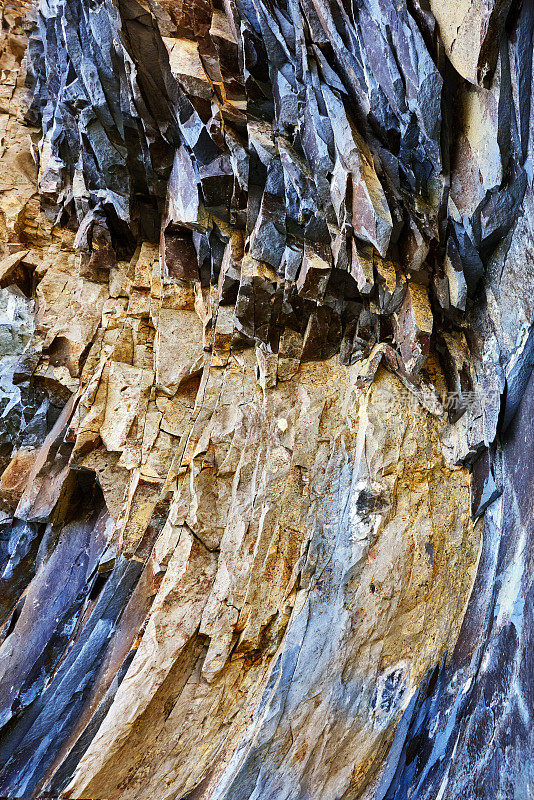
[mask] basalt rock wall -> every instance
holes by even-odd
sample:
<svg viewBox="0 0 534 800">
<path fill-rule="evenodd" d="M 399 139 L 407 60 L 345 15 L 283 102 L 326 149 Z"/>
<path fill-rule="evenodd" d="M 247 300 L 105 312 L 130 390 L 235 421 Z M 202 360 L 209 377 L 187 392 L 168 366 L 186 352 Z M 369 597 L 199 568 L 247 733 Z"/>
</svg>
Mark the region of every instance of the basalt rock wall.
<svg viewBox="0 0 534 800">
<path fill-rule="evenodd" d="M 531 602 L 534 219 L 531 124 L 534 12 L 528 2 L 277 0 L 90 0 L 15 0 L 2 6 L 0 45 L 0 795 L 10 797 L 194 800 L 390 800 L 529 799 L 533 791 Z"/>
</svg>

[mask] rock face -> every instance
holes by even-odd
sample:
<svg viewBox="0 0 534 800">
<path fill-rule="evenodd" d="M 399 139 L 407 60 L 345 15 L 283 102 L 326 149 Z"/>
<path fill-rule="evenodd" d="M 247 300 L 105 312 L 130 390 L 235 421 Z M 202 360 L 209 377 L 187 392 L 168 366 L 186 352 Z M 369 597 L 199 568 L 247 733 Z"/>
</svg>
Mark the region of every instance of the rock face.
<svg viewBox="0 0 534 800">
<path fill-rule="evenodd" d="M 421 2 L 310 0 L 302 2 L 175 0 L 13 0 L 0 10 L 0 525 L 0 796 L 17 797 L 195 800 L 528 800 L 534 786 L 532 723 L 532 417 L 534 410 L 534 206 L 531 110 L 534 13 L 528 2 Z"/>
</svg>

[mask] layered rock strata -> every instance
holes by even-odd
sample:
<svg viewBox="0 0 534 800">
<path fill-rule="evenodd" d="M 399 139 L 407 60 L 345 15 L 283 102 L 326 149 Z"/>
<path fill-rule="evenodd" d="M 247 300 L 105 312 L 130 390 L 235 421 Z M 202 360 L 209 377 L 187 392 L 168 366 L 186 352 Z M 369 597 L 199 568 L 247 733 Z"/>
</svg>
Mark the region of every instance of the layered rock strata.
<svg viewBox="0 0 534 800">
<path fill-rule="evenodd" d="M 533 333 L 531 94 L 534 15 L 528 2 L 312 2 L 129 0 L 14 0 L 1 8 L 0 193 L 0 467 L 0 795 L 15 797 L 199 800 L 441 800 L 530 797 L 532 782 L 530 621 L 531 452 Z"/>
</svg>

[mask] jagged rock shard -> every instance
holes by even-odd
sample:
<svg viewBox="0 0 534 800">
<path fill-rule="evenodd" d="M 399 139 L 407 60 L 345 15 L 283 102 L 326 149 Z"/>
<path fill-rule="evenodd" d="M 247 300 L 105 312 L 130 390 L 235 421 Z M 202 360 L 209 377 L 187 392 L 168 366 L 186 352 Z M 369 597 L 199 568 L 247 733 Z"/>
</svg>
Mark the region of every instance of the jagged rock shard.
<svg viewBox="0 0 534 800">
<path fill-rule="evenodd" d="M 401 354 L 407 367 L 410 372 L 419 372 L 424 365 L 430 350 L 430 342 L 433 326 L 433 318 L 428 299 L 428 292 L 424 287 L 409 281 L 403 303 L 396 317 L 396 327 L 395 336 Z"/>
<path fill-rule="evenodd" d="M 511 0 L 459 0 L 453 3 L 442 0 L 429 0 L 429 5 L 438 25 L 439 33 L 451 62 L 460 75 L 474 84 L 486 85 L 490 82 L 496 67 L 500 40 L 511 4 Z"/>
</svg>

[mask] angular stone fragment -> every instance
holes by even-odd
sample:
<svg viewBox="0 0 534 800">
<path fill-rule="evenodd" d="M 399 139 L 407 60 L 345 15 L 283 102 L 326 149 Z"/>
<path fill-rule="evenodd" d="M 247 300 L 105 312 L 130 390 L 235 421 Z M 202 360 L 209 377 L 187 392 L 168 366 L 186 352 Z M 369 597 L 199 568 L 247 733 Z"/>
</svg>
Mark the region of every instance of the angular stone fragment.
<svg viewBox="0 0 534 800">
<path fill-rule="evenodd" d="M 162 260 L 166 275 L 173 278 L 177 278 L 181 280 L 193 282 L 199 279 L 199 271 L 197 255 L 190 231 L 172 226 L 168 226 L 163 235 Z"/>
<path fill-rule="evenodd" d="M 285 213 L 281 199 L 266 192 L 263 195 L 255 226 L 250 236 L 250 255 L 257 260 L 266 262 L 275 268 L 279 267 L 284 253 L 285 245 Z"/>
<path fill-rule="evenodd" d="M 28 254 L 29 250 L 23 250 L 7 256 L 0 261 L 0 281 L 4 286 L 7 279 L 8 281 L 16 269 L 25 256 Z"/>
<path fill-rule="evenodd" d="M 186 93 L 210 100 L 212 95 L 212 91 L 209 80 L 205 72 L 199 55 L 197 43 L 185 38 L 176 38 L 164 37 L 163 40 L 169 51 L 169 65 L 172 73 Z"/>
<path fill-rule="evenodd" d="M 463 271 L 463 267 L 459 252 L 453 238 L 449 236 L 444 262 L 444 269 L 448 284 L 448 297 L 452 306 L 460 310 L 465 310 L 467 297 L 467 285 Z"/>
<path fill-rule="evenodd" d="M 356 240 L 352 239 L 352 247 L 351 272 L 357 283 L 359 291 L 364 295 L 369 295 L 374 285 L 373 258 L 373 252 L 372 247 L 363 245 L 357 245 Z"/>
<path fill-rule="evenodd" d="M 147 392 L 153 381 L 153 376 L 151 371 L 141 369 L 118 362 L 111 362 L 108 376 L 106 408 L 103 422 L 100 428 L 100 435 L 104 444 L 109 451 L 120 451 L 126 443 L 126 438 L 134 421 L 138 419 L 140 414 L 140 403 L 142 394 Z"/>
<path fill-rule="evenodd" d="M 202 327 L 195 312 L 177 311 L 171 309 L 160 309 L 155 345 L 155 371 L 157 388 L 170 396 L 174 395 L 183 381 L 196 369 L 198 360 L 202 355 Z"/>
<path fill-rule="evenodd" d="M 487 192 L 502 182 L 503 168 L 498 140 L 499 113 L 497 92 L 465 84 L 459 91 L 458 104 L 462 114 L 461 122 L 462 130 L 458 135 L 453 156 L 453 167 L 451 189 L 451 196 L 458 208 L 462 208 L 464 213 L 473 214 Z"/>
<path fill-rule="evenodd" d="M 297 288 L 299 293 L 303 298 L 319 302 L 323 300 L 326 290 L 331 271 L 331 259 L 328 253 L 322 248 L 318 248 L 309 242 L 305 242 L 304 251 L 304 255 L 297 280 Z"/>
<path fill-rule="evenodd" d="M 176 151 L 174 158 L 173 167 L 169 177 L 168 189 L 167 210 L 167 218 L 170 223 L 186 225 L 194 225 L 198 223 L 200 210 L 199 197 L 197 185 L 198 181 L 192 159 L 182 144 Z"/>
<path fill-rule="evenodd" d="M 495 457 L 488 450 L 475 461 L 472 474 L 471 499 L 471 506 L 473 518 L 477 518 L 499 497 L 502 492 L 502 487 L 499 480 L 500 476 L 496 475 L 495 462 Z"/>
<path fill-rule="evenodd" d="M 37 451 L 21 448 L 16 454 L 2 474 L 0 480 L 0 497 L 4 501 L 14 510 L 24 491 L 29 477 L 30 472 L 37 456 Z"/>
<path fill-rule="evenodd" d="M 381 311 L 386 314 L 393 314 L 398 311 L 403 301 L 406 290 L 406 280 L 398 268 L 390 261 L 375 256 L 374 261 L 378 278 L 379 303 Z"/>
<path fill-rule="evenodd" d="M 328 112 L 339 157 L 352 176 L 352 223 L 357 237 L 374 245 L 381 255 L 385 256 L 392 228 L 391 214 L 381 185 L 376 174 L 370 153 L 366 149 L 352 122 L 347 116 L 343 104 L 326 85 L 322 89 L 324 99 Z"/>
<path fill-rule="evenodd" d="M 34 461 L 28 474 L 25 486 L 15 511 L 16 517 L 30 521 L 36 520 L 41 521 L 46 520 L 53 511 L 62 493 L 68 494 L 72 488 L 66 480 L 69 473 L 69 463 L 70 448 L 62 446 L 65 429 L 73 409 L 74 395 L 67 403 L 57 421 L 45 440 Z"/>
<path fill-rule="evenodd" d="M 430 8 L 437 21 L 440 35 L 452 64 L 459 73 L 473 84 L 485 85 L 491 80 L 498 56 L 498 43 L 505 24 L 511 0 L 478 0 L 474 3 L 469 0 L 461 0 L 453 4 L 449 3 L 444 0 L 430 0 Z"/>
<path fill-rule="evenodd" d="M 75 278 L 56 270 L 49 270 L 38 286 L 37 295 L 38 309 L 36 322 L 45 335 L 44 345 L 54 347 L 55 357 L 58 364 L 65 364 L 73 376 L 79 374 L 84 352 L 95 334 L 101 318 L 103 304 L 107 294 L 105 287 L 79 278 Z"/>
<path fill-rule="evenodd" d="M 424 365 L 430 349 L 430 338 L 433 328 L 433 318 L 428 299 L 428 292 L 424 287 L 409 281 L 404 301 L 395 319 L 395 338 L 408 372 L 419 372 Z"/>
<path fill-rule="evenodd" d="M 283 381 L 288 380 L 294 377 L 298 370 L 302 356 L 303 342 L 303 338 L 301 334 L 286 327 L 281 335 L 277 367 L 277 381 Z"/>
</svg>

